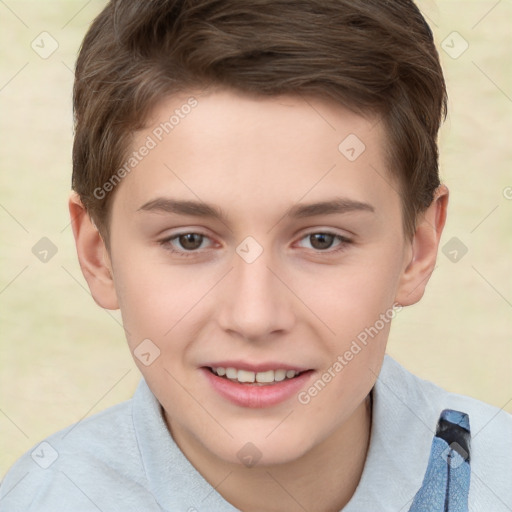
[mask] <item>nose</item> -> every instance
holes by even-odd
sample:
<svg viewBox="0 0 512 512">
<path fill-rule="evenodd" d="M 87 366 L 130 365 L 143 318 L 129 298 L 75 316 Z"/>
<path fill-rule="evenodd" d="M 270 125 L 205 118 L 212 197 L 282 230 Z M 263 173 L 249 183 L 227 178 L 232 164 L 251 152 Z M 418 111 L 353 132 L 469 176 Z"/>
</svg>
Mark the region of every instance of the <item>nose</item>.
<svg viewBox="0 0 512 512">
<path fill-rule="evenodd" d="M 233 258 L 234 266 L 224 286 L 220 292 L 222 296 L 218 310 L 218 318 L 221 328 L 228 332 L 235 333 L 251 341 L 260 341 L 278 333 L 282 334 L 292 329 L 295 321 L 295 316 L 293 307 L 298 301 L 290 289 L 286 274 L 276 266 L 268 255 L 269 251 L 263 251 L 251 264 L 235 253 Z"/>
</svg>

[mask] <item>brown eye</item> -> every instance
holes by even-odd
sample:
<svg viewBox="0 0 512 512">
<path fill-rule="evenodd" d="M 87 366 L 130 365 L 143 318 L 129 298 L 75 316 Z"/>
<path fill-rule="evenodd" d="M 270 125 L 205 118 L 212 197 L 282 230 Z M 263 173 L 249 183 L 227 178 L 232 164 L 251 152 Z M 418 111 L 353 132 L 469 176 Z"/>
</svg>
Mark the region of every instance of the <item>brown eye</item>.
<svg viewBox="0 0 512 512">
<path fill-rule="evenodd" d="M 334 235 L 327 233 L 317 233 L 309 235 L 312 246 L 316 249 L 320 250 L 329 249 L 334 241 L 335 237 Z"/>
<path fill-rule="evenodd" d="M 321 253 L 322 252 L 329 254 L 344 250 L 351 243 L 351 240 L 339 234 L 328 232 L 313 232 L 315 233 L 310 233 L 304 236 L 301 240 L 307 240 L 313 250 Z M 339 243 L 335 245 L 333 250 L 329 251 L 327 250 L 333 247 L 333 242 L 337 239 Z"/>
<path fill-rule="evenodd" d="M 203 239 L 203 235 L 196 233 L 189 233 L 180 235 L 176 237 L 181 247 L 187 250 L 195 250 L 199 248 Z"/>
<path fill-rule="evenodd" d="M 202 245 L 202 243 L 205 239 L 209 239 L 209 237 L 201 233 L 193 232 L 187 232 L 183 233 L 179 233 L 159 241 L 160 245 L 172 253 L 183 257 L 199 255 L 198 254 L 203 251 L 199 251 Z"/>
</svg>

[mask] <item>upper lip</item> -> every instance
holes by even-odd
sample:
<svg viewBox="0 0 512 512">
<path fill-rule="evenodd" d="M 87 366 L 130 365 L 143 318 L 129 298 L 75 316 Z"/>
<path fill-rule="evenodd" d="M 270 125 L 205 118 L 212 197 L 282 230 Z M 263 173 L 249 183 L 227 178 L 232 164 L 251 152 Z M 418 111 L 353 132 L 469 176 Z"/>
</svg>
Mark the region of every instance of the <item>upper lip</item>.
<svg viewBox="0 0 512 512">
<path fill-rule="evenodd" d="M 240 370 L 252 371 L 256 373 L 265 371 L 282 369 L 287 370 L 294 370 L 297 372 L 302 372 L 312 369 L 310 368 L 272 361 L 259 363 L 254 363 L 238 360 L 231 360 L 227 361 L 222 361 L 205 363 L 204 367 L 216 368 L 220 367 L 225 368 L 233 368 Z"/>
</svg>

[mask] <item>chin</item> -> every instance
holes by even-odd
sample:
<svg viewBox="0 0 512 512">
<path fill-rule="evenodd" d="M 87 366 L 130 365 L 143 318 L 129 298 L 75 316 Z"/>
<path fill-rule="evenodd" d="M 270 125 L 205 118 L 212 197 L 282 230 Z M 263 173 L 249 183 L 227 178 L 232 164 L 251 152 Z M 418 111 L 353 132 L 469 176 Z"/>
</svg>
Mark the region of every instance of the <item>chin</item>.
<svg viewBox="0 0 512 512">
<path fill-rule="evenodd" d="M 246 432 L 246 435 L 235 435 L 235 439 L 230 441 L 229 444 L 222 447 L 217 447 L 216 455 L 227 462 L 252 467 L 273 466 L 283 464 L 292 463 L 306 454 L 314 445 L 314 441 L 311 436 L 311 428 L 301 433 L 297 431 L 291 433 L 289 429 L 283 429 L 281 433 L 276 432 L 281 427 L 277 427 L 276 431 L 272 432 L 267 438 L 267 433 L 256 436 L 254 430 Z M 307 444 L 303 439 L 308 439 Z"/>
</svg>

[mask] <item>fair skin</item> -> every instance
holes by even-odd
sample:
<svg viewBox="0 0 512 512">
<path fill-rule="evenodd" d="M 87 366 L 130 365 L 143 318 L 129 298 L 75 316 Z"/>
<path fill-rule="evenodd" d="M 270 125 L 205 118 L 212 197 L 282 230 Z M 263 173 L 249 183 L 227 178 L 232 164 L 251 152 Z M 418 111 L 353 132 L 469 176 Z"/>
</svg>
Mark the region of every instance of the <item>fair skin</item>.
<svg viewBox="0 0 512 512">
<path fill-rule="evenodd" d="M 196 95 L 199 104 L 116 187 L 110 222 L 110 254 L 75 193 L 69 203 L 80 264 L 95 301 L 107 310 L 120 308 L 131 352 L 145 339 L 151 339 L 161 354 L 149 367 L 134 359 L 161 405 L 172 437 L 197 470 L 225 499 L 244 512 L 303 511 L 339 511 L 351 498 L 362 474 L 371 431 L 371 411 L 367 400 L 382 365 L 389 329 L 389 322 L 307 405 L 298 401 L 298 393 L 272 406 L 252 408 L 232 403 L 213 389 L 205 375 L 206 363 L 231 359 L 254 363 L 281 362 L 310 370 L 300 391 L 307 390 L 348 349 L 355 338 L 397 303 L 407 307 L 421 299 L 435 264 L 440 236 L 445 222 L 449 190 L 440 186 L 430 207 L 419 218 L 413 240 L 404 236 L 398 184 L 387 170 L 383 150 L 386 144 L 382 124 L 324 100 L 287 96 L 258 99 L 224 90 Z M 159 197 L 213 204 L 224 212 L 226 220 L 140 208 Z M 190 96 L 184 95 L 163 100 L 153 111 L 146 129 L 135 134 L 133 150 L 140 147 L 151 132 Z M 295 218 L 285 214 L 290 207 L 334 199 L 345 198 L 345 210 Z M 337 148 L 349 134 L 356 134 L 367 148 L 355 161 L 349 161 Z M 250 235 L 264 251 L 249 264 L 235 249 Z M 246 467 L 236 454 L 250 441 L 262 455 L 254 467 Z M 332 233 L 344 238 L 319 239 L 314 233 Z M 174 236 L 185 233 L 199 233 L 194 240 Z"/>
</svg>

